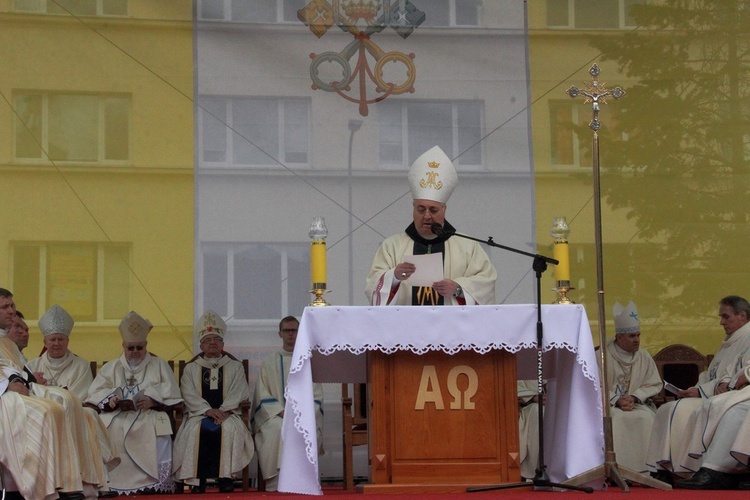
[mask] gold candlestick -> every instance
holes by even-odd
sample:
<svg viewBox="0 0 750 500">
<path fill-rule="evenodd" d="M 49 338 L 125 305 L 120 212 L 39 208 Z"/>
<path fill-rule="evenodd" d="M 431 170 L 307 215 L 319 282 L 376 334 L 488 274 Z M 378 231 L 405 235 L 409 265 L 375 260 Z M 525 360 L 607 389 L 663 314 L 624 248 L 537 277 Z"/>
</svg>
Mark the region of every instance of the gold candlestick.
<svg viewBox="0 0 750 500">
<path fill-rule="evenodd" d="M 326 278 L 326 245 L 327 229 L 325 223 L 324 217 L 318 216 L 314 217 L 308 234 L 311 239 L 310 256 L 311 282 L 312 286 L 310 292 L 315 295 L 315 299 L 308 305 L 313 306 L 326 306 L 330 304 L 323 299 L 323 294 L 330 291 L 327 289 Z"/>
<path fill-rule="evenodd" d="M 556 287 L 552 289 L 557 293 L 557 300 L 553 303 L 560 304 L 570 304 L 574 303 L 568 297 L 568 292 L 575 288 L 570 286 L 570 268 L 568 238 L 570 230 L 565 217 L 554 217 L 553 224 L 550 232 L 554 239 L 554 258 L 559 261 L 555 268 Z"/>
</svg>

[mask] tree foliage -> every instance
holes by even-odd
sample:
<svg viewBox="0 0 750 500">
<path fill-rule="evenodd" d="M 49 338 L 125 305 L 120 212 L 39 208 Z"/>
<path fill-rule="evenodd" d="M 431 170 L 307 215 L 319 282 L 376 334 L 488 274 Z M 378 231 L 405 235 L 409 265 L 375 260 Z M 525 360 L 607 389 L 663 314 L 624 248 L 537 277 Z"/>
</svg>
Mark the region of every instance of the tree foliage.
<svg viewBox="0 0 750 500">
<path fill-rule="evenodd" d="M 750 0 L 664 0 L 632 6 L 631 13 L 639 27 L 631 31 L 593 36 L 590 43 L 601 52 L 601 61 L 615 61 L 630 81 L 626 97 L 615 104 L 620 108 L 615 125 L 602 138 L 601 158 L 603 199 L 614 209 L 625 209 L 639 231 L 636 239 L 654 250 L 646 270 L 634 269 L 637 281 L 653 292 L 650 299 L 670 302 L 670 311 L 685 316 L 712 310 L 722 296 L 734 293 L 744 294 L 750 266 L 747 249 L 750 242 L 748 198 L 750 187 Z"/>
</svg>

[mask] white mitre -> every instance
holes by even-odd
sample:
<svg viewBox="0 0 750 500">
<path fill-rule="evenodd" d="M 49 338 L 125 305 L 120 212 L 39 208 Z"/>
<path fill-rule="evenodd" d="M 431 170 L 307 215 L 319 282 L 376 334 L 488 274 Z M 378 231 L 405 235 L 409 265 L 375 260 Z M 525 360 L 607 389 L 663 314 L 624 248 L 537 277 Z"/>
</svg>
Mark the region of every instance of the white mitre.
<svg viewBox="0 0 750 500">
<path fill-rule="evenodd" d="M 119 326 L 120 333 L 124 342 L 141 342 L 146 341 L 147 335 L 153 327 L 150 321 L 140 316 L 137 312 L 131 311 L 124 317 Z"/>
<path fill-rule="evenodd" d="M 226 329 L 226 325 L 219 314 L 209 309 L 198 319 L 197 332 L 200 342 L 205 336 L 211 334 L 217 335 L 223 339 Z"/>
<path fill-rule="evenodd" d="M 54 334 L 61 334 L 69 337 L 74 325 L 74 320 L 68 312 L 60 306 L 55 304 L 39 319 L 38 326 L 45 337 Z"/>
<path fill-rule="evenodd" d="M 458 182 L 456 170 L 451 160 L 438 146 L 434 146 L 415 160 L 409 171 L 408 177 L 413 199 L 421 199 L 430 200 L 446 204 Z"/>
<path fill-rule="evenodd" d="M 628 334 L 640 332 L 638 313 L 636 305 L 631 300 L 625 308 L 618 302 L 614 303 L 613 311 L 615 330 L 615 334 Z"/>
</svg>

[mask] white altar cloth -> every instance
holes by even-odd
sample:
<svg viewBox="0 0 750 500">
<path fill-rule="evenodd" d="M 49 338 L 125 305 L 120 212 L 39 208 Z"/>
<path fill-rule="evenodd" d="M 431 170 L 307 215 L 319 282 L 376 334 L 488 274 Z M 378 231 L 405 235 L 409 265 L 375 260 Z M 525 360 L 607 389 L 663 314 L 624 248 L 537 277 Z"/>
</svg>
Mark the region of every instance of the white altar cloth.
<svg viewBox="0 0 750 500">
<path fill-rule="evenodd" d="M 521 378 L 536 379 L 536 341 L 537 310 L 535 305 L 431 306 L 393 306 L 388 307 L 354 306 L 307 307 L 302 316 L 287 384 L 285 414 L 282 429 L 283 448 L 278 489 L 283 492 L 321 495 L 312 386 L 313 378 L 311 359 L 314 350 L 324 355 L 340 351 L 362 354 L 371 349 L 389 353 L 404 350 L 418 354 L 438 350 L 449 354 L 468 349 L 482 354 L 497 349 L 520 354 L 517 361 Z M 544 378 L 547 382 L 547 403 L 544 416 L 544 450 L 548 476 L 551 482 L 561 482 L 604 464 L 604 452 L 602 403 L 597 364 L 591 332 L 583 305 L 542 305 Z"/>
</svg>

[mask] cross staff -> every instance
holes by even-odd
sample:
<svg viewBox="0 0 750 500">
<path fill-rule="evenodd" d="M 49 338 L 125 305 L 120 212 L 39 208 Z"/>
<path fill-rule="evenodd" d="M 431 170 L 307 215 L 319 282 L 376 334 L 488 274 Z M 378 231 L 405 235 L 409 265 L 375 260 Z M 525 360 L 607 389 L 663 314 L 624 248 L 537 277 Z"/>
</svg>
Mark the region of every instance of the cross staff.
<svg viewBox="0 0 750 500">
<path fill-rule="evenodd" d="M 601 369 L 600 376 L 602 388 L 604 448 L 605 456 L 603 465 L 563 482 L 572 485 L 583 484 L 603 476 L 614 482 L 625 492 L 629 491 L 626 479 L 645 485 L 660 489 L 672 489 L 668 484 L 626 468 L 618 466 L 613 448 L 612 421 L 609 402 L 609 382 L 607 378 L 607 367 L 604 295 L 602 253 L 600 177 L 598 130 L 602 127 L 599 118 L 600 104 L 606 104 L 608 96 L 618 100 L 627 93 L 618 86 L 610 90 L 597 80 L 602 70 L 595 64 L 588 70 L 593 80 L 585 85 L 585 90 L 572 85 L 566 92 L 572 99 L 581 96 L 585 98 L 584 103 L 592 103 L 593 118 L 589 125 L 593 132 L 592 160 L 593 166 L 595 241 L 597 272 L 597 286 L 598 318 L 600 347 L 599 352 Z"/>
</svg>

